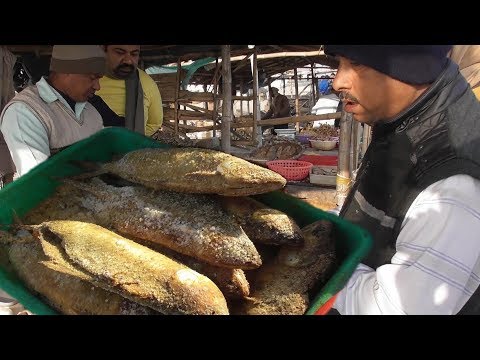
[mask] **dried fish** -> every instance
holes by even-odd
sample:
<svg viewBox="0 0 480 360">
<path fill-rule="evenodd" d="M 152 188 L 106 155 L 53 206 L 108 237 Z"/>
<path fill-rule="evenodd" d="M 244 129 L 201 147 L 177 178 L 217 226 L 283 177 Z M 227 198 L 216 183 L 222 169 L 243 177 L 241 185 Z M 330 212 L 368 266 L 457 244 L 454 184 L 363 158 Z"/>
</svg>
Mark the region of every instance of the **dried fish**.
<svg viewBox="0 0 480 360">
<path fill-rule="evenodd" d="M 163 254 L 184 264 L 194 270 L 210 278 L 219 288 L 227 299 L 239 299 L 247 297 L 250 291 L 250 287 L 243 270 L 239 269 L 233 269 L 215 266 L 176 252 L 161 245 L 132 237 L 131 240 L 135 241 Z"/>
<path fill-rule="evenodd" d="M 218 194 L 228 196 L 245 196 L 269 192 L 283 188 L 287 181 L 278 174 L 268 169 L 259 166 L 237 157 L 216 150 L 197 148 L 170 148 L 166 149 L 154 148 L 146 148 L 127 153 L 121 159 L 100 165 L 101 170 L 94 175 L 104 172 L 114 174 L 129 181 L 157 190 L 170 190 L 179 192 L 190 193 Z"/>
<path fill-rule="evenodd" d="M 126 235 L 160 244 L 181 253 L 220 267 L 244 269 L 252 269 L 261 266 L 261 259 L 254 245 L 239 225 L 223 210 L 218 202 L 210 196 L 197 194 L 185 194 L 168 191 L 154 191 L 139 187 L 115 187 L 107 185 L 98 179 L 94 179 L 93 184 L 78 182 L 71 180 L 65 180 L 70 184 L 88 192 L 83 201 L 83 206 L 93 212 L 100 224 Z"/>
<path fill-rule="evenodd" d="M 319 284 L 323 284 L 331 273 L 335 264 L 335 255 L 333 239 L 331 233 L 333 224 L 326 220 L 320 220 L 302 229 L 305 240 L 303 247 L 295 248 L 288 248 L 282 255 L 282 250 L 288 247 L 282 248 L 276 259 L 271 263 L 265 264 L 255 272 L 251 285 L 252 289 L 250 298 L 238 308 L 233 313 L 255 315 L 303 315 L 309 307 L 309 291 Z"/>
<path fill-rule="evenodd" d="M 209 314 L 214 315 L 229 314 L 225 298 L 219 289 L 210 279 L 175 261 L 157 252 L 123 237 L 98 225 L 75 221 L 52 221 L 32 226 L 35 236 L 41 239 L 46 239 L 61 246 L 70 261 L 90 274 L 96 285 L 116 293 L 142 305 L 146 306 L 165 314 Z"/>
<path fill-rule="evenodd" d="M 255 243 L 297 246 L 303 244 L 303 235 L 299 227 L 292 218 L 280 211 L 269 207 L 250 197 L 218 197 L 224 209 L 233 216 L 239 223 L 249 238 Z"/>
<path fill-rule="evenodd" d="M 92 284 L 94 280 L 88 273 L 77 267 L 68 260 L 59 245 L 43 240 L 36 240 L 29 233 L 21 237 L 17 237 L 9 244 L 8 253 L 12 266 L 19 278 L 23 280 L 27 287 L 37 293 L 53 308 L 63 314 L 70 315 L 151 315 L 160 314 L 154 310 L 136 303 L 117 294 L 103 289 Z"/>
</svg>

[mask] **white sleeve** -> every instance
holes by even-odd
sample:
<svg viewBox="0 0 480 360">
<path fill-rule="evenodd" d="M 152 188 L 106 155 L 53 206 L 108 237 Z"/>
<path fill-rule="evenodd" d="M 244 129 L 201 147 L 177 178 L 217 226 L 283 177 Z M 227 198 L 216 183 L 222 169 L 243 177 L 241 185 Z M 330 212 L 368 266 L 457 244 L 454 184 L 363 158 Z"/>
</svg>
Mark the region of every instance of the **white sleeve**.
<svg viewBox="0 0 480 360">
<path fill-rule="evenodd" d="M 333 307 L 341 314 L 457 314 L 480 284 L 480 181 L 466 175 L 456 175 L 434 183 L 419 194 L 408 210 L 396 243 L 396 252 L 390 263 L 379 267 L 375 271 L 361 263 L 338 296 Z"/>
<path fill-rule="evenodd" d="M 50 156 L 50 152 L 48 136 L 46 130 L 41 122 L 32 113 L 27 106 L 21 103 L 14 103 L 7 108 L 4 114 L 0 128 L 3 134 L 19 176 L 23 175 L 38 164 L 46 160 Z"/>
</svg>

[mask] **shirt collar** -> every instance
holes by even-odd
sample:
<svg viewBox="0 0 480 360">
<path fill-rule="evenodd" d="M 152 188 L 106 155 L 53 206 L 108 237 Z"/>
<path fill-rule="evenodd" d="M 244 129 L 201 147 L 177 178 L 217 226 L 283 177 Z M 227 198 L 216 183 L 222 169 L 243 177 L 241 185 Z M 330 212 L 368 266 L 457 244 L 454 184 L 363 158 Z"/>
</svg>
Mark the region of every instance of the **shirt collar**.
<svg viewBox="0 0 480 360">
<path fill-rule="evenodd" d="M 71 108 L 67 101 L 63 98 L 61 94 L 50 85 L 43 76 L 36 84 L 40 97 L 47 103 L 51 103 L 58 100 L 64 104 L 67 108 L 71 109 Z M 77 102 L 75 105 L 75 115 L 79 120 L 81 113 L 88 102 Z"/>
</svg>

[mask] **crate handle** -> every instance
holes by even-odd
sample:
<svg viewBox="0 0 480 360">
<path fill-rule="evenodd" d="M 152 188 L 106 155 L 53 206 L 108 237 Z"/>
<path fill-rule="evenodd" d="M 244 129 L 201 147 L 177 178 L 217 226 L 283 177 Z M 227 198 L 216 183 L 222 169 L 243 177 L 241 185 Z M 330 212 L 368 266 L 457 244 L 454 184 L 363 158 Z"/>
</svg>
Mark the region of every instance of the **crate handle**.
<svg viewBox="0 0 480 360">
<path fill-rule="evenodd" d="M 326 315 L 331 309 L 337 297 L 338 293 L 334 295 L 324 304 L 315 312 L 315 315 Z"/>
</svg>

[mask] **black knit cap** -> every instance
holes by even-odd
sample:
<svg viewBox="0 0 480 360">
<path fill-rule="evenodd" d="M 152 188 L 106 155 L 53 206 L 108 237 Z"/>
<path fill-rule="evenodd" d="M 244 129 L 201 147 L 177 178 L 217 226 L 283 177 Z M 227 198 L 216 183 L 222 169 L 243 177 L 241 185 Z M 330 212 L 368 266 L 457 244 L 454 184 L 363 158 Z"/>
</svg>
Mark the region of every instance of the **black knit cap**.
<svg viewBox="0 0 480 360">
<path fill-rule="evenodd" d="M 448 60 L 447 54 L 453 46 L 447 45 L 325 45 L 324 50 L 327 55 L 333 56 L 337 55 L 345 57 L 358 63 L 372 68 L 400 81 L 411 84 L 428 84 L 434 82 L 445 67 Z"/>
</svg>

